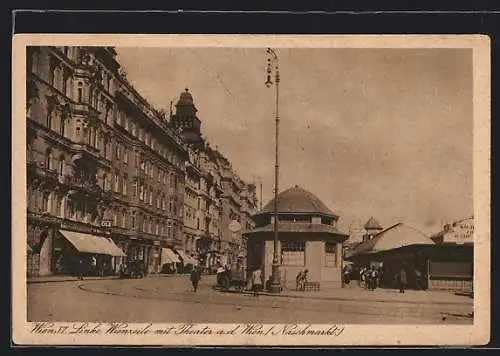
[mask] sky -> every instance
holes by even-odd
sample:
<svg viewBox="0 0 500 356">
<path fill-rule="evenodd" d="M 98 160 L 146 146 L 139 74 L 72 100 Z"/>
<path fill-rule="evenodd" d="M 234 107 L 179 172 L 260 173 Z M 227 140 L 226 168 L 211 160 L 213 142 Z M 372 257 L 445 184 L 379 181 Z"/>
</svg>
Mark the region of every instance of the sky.
<svg viewBox="0 0 500 356">
<path fill-rule="evenodd" d="M 339 230 L 348 233 L 349 226 L 362 224 L 373 215 L 385 228 L 402 221 L 429 234 L 440 230 L 442 223 L 467 217 L 473 214 L 472 183 L 472 51 L 465 49 L 369 49 L 323 48 L 319 49 L 279 48 L 280 88 L 280 192 L 297 184 L 316 195 L 331 209 L 339 215 Z M 264 206 L 272 197 L 274 180 L 275 87 L 265 87 L 267 59 L 265 48 L 118 48 L 118 60 L 126 72 L 129 80 L 150 103 L 169 112 L 170 102 L 175 102 L 186 87 L 192 93 L 202 125 L 202 132 L 210 144 L 231 160 L 233 167 L 245 181 L 262 182 Z"/>
</svg>

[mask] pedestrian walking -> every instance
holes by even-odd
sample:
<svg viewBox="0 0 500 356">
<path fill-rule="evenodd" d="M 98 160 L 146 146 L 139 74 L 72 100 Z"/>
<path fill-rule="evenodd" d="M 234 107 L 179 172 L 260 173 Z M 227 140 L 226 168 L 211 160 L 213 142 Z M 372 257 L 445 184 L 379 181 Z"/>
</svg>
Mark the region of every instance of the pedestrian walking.
<svg viewBox="0 0 500 356">
<path fill-rule="evenodd" d="M 407 284 L 407 275 L 405 270 L 403 269 L 405 268 L 401 268 L 399 272 L 397 274 L 397 280 L 400 294 L 401 293 L 405 293 L 405 289 Z"/>
<path fill-rule="evenodd" d="M 351 280 L 351 270 L 350 266 L 345 266 L 343 270 L 343 280 L 344 284 L 349 285 Z"/>
<path fill-rule="evenodd" d="M 378 272 L 375 266 L 372 266 L 370 271 L 369 272 L 369 289 L 373 291 L 377 288 L 378 276 Z"/>
<path fill-rule="evenodd" d="M 252 283 L 253 295 L 258 298 L 258 294 L 261 289 L 262 291 L 262 272 L 260 268 L 258 268 L 252 272 Z"/>
<path fill-rule="evenodd" d="M 219 265 L 218 269 L 217 267 L 217 285 L 218 287 L 222 287 L 224 282 L 224 274 L 225 270 L 223 266 L 222 265 Z"/>
<path fill-rule="evenodd" d="M 198 285 L 200 280 L 201 280 L 201 274 L 199 268 L 195 266 L 192 271 L 191 274 L 190 279 L 193 287 L 193 291 L 196 292 L 197 292 Z"/>
<path fill-rule="evenodd" d="M 365 288 L 366 288 L 366 271 L 365 267 L 362 267 L 359 272 L 359 286 Z"/>
<path fill-rule="evenodd" d="M 91 273 L 94 275 L 98 276 L 97 265 L 97 260 L 95 256 L 93 255 L 92 254 L 90 261 L 91 269 Z"/>
<path fill-rule="evenodd" d="M 79 260 L 78 267 L 78 278 L 79 280 L 83 280 L 84 278 L 84 269 L 85 267 L 83 259 L 84 258 L 80 258 Z"/>
<path fill-rule="evenodd" d="M 305 289 L 305 285 L 307 281 L 307 277 L 308 271 L 306 268 L 304 271 L 301 271 L 297 274 L 296 279 L 296 290 L 299 291 L 304 291 Z"/>
<path fill-rule="evenodd" d="M 415 270 L 415 289 L 417 290 L 421 290 L 423 289 L 422 282 L 422 274 L 419 270 Z"/>
</svg>

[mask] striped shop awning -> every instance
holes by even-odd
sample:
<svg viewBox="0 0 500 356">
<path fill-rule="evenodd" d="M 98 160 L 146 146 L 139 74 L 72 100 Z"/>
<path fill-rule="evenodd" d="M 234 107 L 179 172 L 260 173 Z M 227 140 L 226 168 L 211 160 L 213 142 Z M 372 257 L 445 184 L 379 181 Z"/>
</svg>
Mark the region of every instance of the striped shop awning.
<svg viewBox="0 0 500 356">
<path fill-rule="evenodd" d="M 185 264 L 197 265 L 197 261 L 195 259 L 188 255 L 182 250 L 176 250 L 177 254 L 180 256 L 184 263 Z"/>
<path fill-rule="evenodd" d="M 58 230 L 79 252 L 84 253 L 98 254 L 122 257 L 127 255 L 114 243 L 112 239 L 93 235 L 84 233 L 70 231 L 64 230 Z"/>
<path fill-rule="evenodd" d="M 177 255 L 170 249 L 168 248 L 162 248 L 161 251 L 161 264 L 179 263 L 181 262 Z"/>
</svg>

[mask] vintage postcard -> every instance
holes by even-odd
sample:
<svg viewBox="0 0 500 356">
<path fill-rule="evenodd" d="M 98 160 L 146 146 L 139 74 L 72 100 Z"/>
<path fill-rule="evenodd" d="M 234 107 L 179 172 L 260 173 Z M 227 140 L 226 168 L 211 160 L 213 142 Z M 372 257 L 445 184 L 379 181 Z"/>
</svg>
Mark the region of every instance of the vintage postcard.
<svg viewBox="0 0 500 356">
<path fill-rule="evenodd" d="M 13 42 L 13 190 L 12 279 L 13 343 L 20 345 L 270 345 L 324 346 L 337 345 L 485 345 L 490 336 L 490 38 L 478 35 L 428 36 L 80 35 L 15 35 Z"/>
</svg>

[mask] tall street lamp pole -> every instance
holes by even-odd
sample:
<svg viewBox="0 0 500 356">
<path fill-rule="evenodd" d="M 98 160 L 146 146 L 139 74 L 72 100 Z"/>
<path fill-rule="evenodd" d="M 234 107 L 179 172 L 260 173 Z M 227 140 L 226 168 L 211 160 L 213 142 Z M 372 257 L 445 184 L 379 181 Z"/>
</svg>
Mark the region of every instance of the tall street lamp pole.
<svg viewBox="0 0 500 356">
<path fill-rule="evenodd" d="M 275 176 L 274 199 L 274 249 L 272 265 L 272 273 L 270 287 L 270 292 L 274 293 L 278 293 L 281 291 L 279 270 L 278 249 L 278 203 L 279 181 L 279 124 L 280 120 L 279 111 L 279 84 L 280 80 L 279 65 L 279 60 L 276 53 L 273 49 L 269 48 L 267 50 L 268 57 L 267 62 L 267 80 L 265 84 L 268 88 L 274 84 L 276 90 L 275 113 L 275 123 L 276 127 L 275 134 Z M 272 82 L 271 75 L 274 69 L 274 76 L 275 74 L 274 83 Z"/>
</svg>

